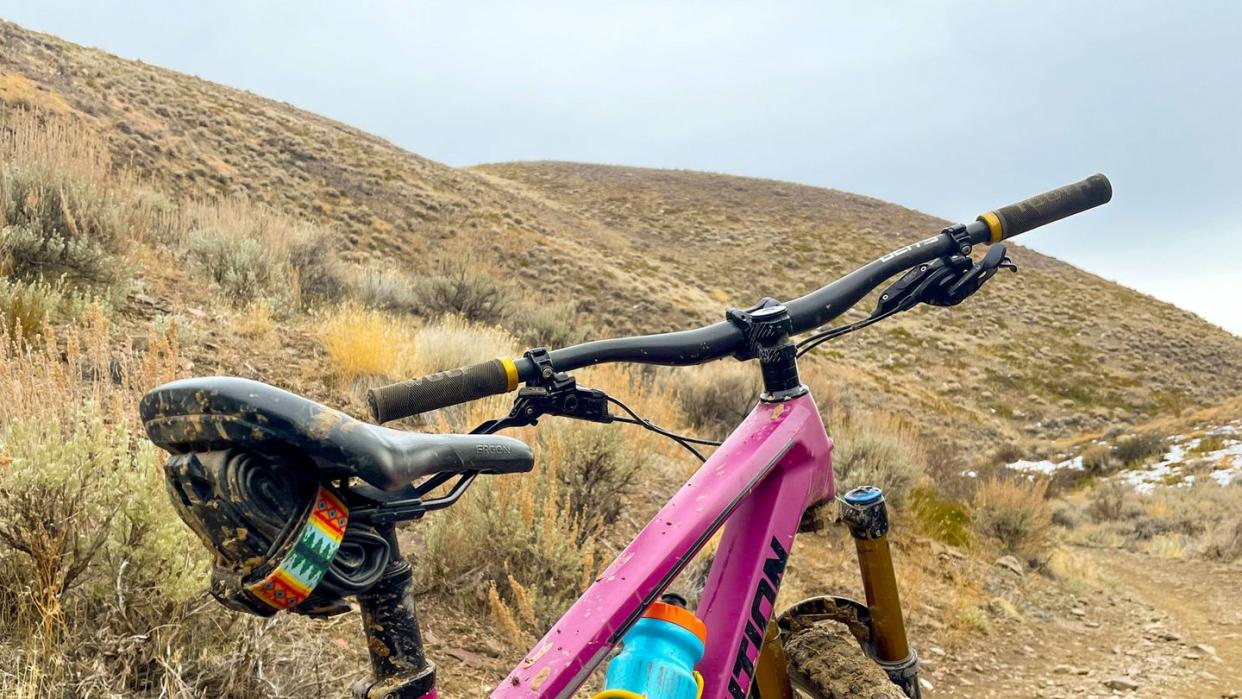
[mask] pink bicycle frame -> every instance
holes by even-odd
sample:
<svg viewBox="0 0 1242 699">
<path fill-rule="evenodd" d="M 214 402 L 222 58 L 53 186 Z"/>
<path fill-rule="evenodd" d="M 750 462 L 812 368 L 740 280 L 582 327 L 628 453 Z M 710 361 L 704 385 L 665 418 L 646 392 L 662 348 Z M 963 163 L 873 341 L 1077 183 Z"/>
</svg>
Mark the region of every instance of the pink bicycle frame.
<svg viewBox="0 0 1242 699">
<path fill-rule="evenodd" d="M 703 699 L 746 698 L 755 665 L 797 529 L 807 507 L 833 498 L 834 486 L 830 454 L 832 446 L 811 395 L 806 394 L 781 403 L 761 403 L 643 529 L 490 696 L 494 699 L 569 698 L 605 659 L 627 631 L 722 525 L 726 527 L 696 613 L 708 626 L 706 653 L 697 668 L 704 678 Z"/>
</svg>

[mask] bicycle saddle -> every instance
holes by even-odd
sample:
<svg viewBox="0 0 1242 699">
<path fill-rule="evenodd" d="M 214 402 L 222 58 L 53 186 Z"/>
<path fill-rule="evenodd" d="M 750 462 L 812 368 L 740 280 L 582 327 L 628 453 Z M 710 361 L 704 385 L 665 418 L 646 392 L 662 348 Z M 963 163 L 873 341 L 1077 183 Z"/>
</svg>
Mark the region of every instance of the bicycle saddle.
<svg viewBox="0 0 1242 699">
<path fill-rule="evenodd" d="M 329 477 L 356 476 L 376 487 L 389 491 L 401 489 L 417 480 L 435 474 L 474 471 L 485 473 L 513 473 L 530 471 L 534 466 L 531 448 L 517 439 L 492 435 L 447 435 L 406 432 L 368 424 L 308 399 L 260 382 L 232 377 L 208 377 L 175 381 L 158 387 L 146 394 L 140 404 L 140 414 L 151 441 L 174 455 L 235 447 L 261 452 L 295 450 L 307 456 Z"/>
</svg>

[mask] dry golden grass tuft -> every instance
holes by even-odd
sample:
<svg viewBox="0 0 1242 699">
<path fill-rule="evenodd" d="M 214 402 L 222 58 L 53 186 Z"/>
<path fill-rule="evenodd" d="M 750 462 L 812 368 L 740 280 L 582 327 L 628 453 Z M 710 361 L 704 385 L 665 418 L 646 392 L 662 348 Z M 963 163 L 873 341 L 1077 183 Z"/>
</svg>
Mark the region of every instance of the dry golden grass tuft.
<svg viewBox="0 0 1242 699">
<path fill-rule="evenodd" d="M 976 491 L 973 504 L 972 519 L 976 532 L 1003 550 L 1028 563 L 1042 566 L 1052 543 L 1052 513 L 1047 498 L 1047 482 L 1043 480 L 1029 480 L 1020 477 L 1006 478 L 993 477 L 982 483 Z"/>
<path fill-rule="evenodd" d="M 411 364 L 409 353 L 415 349 L 413 335 L 401 320 L 381 312 L 352 305 L 344 305 L 332 310 L 320 324 L 319 332 L 331 371 L 342 384 L 347 385 L 362 379 L 391 380 L 412 374 L 408 369 Z"/>
</svg>

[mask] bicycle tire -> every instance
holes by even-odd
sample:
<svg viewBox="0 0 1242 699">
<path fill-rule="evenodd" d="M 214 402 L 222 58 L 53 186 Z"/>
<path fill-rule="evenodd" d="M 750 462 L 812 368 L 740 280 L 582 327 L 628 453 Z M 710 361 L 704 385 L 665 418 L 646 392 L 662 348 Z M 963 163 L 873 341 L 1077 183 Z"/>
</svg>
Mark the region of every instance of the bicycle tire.
<svg viewBox="0 0 1242 699">
<path fill-rule="evenodd" d="M 906 699 L 905 694 L 891 682 L 883 670 L 869 658 L 843 625 L 827 622 L 801 629 L 784 637 L 784 649 L 788 658 L 790 675 L 796 694 L 813 699 Z"/>
</svg>

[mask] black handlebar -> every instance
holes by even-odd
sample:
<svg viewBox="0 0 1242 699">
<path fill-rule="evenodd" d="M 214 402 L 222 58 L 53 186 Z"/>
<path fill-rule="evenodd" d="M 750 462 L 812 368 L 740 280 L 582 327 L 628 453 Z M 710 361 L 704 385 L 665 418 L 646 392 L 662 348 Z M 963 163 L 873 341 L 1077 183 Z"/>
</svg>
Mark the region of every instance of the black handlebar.
<svg viewBox="0 0 1242 699">
<path fill-rule="evenodd" d="M 994 243 L 1110 201 L 1112 186 L 1104 175 L 1098 174 L 1078 182 L 980 216 L 977 220 L 958 229 L 958 238 L 945 232 L 896 250 L 815 291 L 784 304 L 792 321 L 793 335 L 815 329 L 841 315 L 887 279 L 914 266 L 959 252 L 962 236 L 972 244 Z M 550 351 L 548 360 L 557 371 L 568 371 L 600 363 L 623 362 L 677 366 L 699 364 L 733 355 L 746 344 L 742 330 L 728 322 L 720 322 L 700 328 L 659 334 L 594 341 Z M 367 393 L 372 415 L 380 423 L 514 390 L 518 383 L 536 379 L 538 370 L 531 360 L 505 358 L 374 389 Z"/>
</svg>

